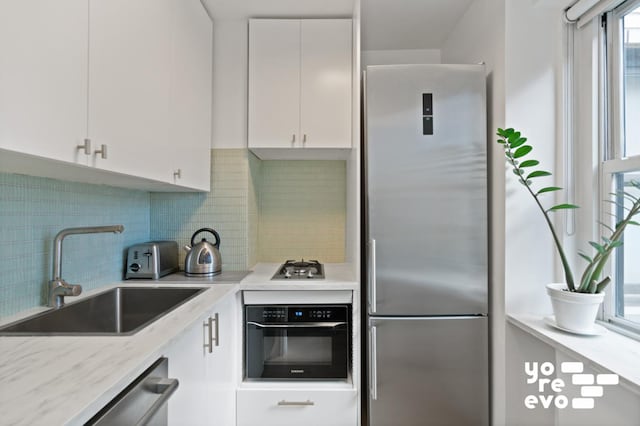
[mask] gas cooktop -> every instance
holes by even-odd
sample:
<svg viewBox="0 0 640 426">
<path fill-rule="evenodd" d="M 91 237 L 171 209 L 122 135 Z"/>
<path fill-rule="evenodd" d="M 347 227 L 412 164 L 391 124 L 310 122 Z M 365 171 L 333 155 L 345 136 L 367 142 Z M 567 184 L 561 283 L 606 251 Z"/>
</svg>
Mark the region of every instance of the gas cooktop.
<svg viewBox="0 0 640 426">
<path fill-rule="evenodd" d="M 302 261 L 288 260 L 283 264 L 281 265 L 276 273 L 272 278 L 272 280 L 287 279 L 301 280 L 306 279 L 325 279 L 323 265 L 316 260 Z"/>
</svg>

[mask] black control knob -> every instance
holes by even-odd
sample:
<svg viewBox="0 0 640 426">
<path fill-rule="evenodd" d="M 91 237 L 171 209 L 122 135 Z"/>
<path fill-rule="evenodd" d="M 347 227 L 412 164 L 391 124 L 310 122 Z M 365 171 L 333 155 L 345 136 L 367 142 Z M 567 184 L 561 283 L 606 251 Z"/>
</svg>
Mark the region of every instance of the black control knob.
<svg viewBox="0 0 640 426">
<path fill-rule="evenodd" d="M 130 270 L 134 272 L 138 272 L 139 271 L 141 267 L 140 264 L 136 263 L 134 263 L 130 265 Z"/>
</svg>

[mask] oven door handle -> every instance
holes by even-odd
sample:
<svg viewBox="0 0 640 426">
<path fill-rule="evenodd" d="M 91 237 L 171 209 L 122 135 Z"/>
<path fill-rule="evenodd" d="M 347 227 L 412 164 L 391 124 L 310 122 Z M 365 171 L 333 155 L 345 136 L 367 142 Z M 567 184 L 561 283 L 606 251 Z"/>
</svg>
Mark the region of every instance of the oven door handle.
<svg viewBox="0 0 640 426">
<path fill-rule="evenodd" d="M 347 325 L 347 322 L 309 322 L 302 324 L 262 324 L 257 322 L 251 321 L 247 321 L 247 325 L 253 325 L 260 328 L 334 328 L 343 325 Z"/>
</svg>

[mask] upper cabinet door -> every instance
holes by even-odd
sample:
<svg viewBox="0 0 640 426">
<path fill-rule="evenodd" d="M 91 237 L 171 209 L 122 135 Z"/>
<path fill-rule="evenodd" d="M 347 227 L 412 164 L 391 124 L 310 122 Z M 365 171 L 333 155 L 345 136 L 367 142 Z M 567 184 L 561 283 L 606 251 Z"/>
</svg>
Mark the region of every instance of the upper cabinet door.
<svg viewBox="0 0 640 426">
<path fill-rule="evenodd" d="M 168 150 L 170 63 L 171 20 L 169 0 L 90 0 L 89 117 L 88 133 L 96 151 L 104 144 L 107 149 L 107 158 L 103 159 L 100 154 L 93 156 L 92 163 L 97 167 L 116 172 L 167 182 L 173 182 L 173 171 Z"/>
<path fill-rule="evenodd" d="M 323 19 L 321 20 L 302 20 L 301 43 L 301 131 L 304 147 L 315 148 L 351 148 L 352 88 L 352 25 L 350 19 Z"/>
<path fill-rule="evenodd" d="M 249 84 L 248 139 L 250 148 L 272 147 L 289 148 L 301 145 L 299 132 L 300 122 L 300 20 L 260 20 L 250 20 L 249 43 Z"/>
<path fill-rule="evenodd" d="M 212 84 L 212 22 L 199 0 L 170 0 L 172 24 L 170 101 L 169 106 L 169 135 L 172 169 L 176 174 L 173 182 L 178 185 L 208 191 L 210 187 L 210 163 Z"/>
<path fill-rule="evenodd" d="M 88 156 L 76 149 L 86 136 L 87 82 L 87 28 L 88 2 L 84 0 L 62 0 L 58 1 L 40 0 L 1 0 L 0 5 L 0 148 L 70 162 L 86 164 Z"/>
</svg>

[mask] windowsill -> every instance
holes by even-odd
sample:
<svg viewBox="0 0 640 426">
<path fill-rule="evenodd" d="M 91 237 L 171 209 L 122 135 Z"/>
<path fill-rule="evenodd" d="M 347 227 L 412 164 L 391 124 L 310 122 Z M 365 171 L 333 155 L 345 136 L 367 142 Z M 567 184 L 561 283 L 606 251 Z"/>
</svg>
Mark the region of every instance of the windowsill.
<svg viewBox="0 0 640 426">
<path fill-rule="evenodd" d="M 610 330 L 605 334 L 600 336 L 579 336 L 557 330 L 544 323 L 543 317 L 526 314 L 510 314 L 506 316 L 508 322 L 545 343 L 567 354 L 584 362 L 595 370 L 614 373 L 620 377 L 620 384 L 634 392 L 640 394 L 640 342 L 622 335 Z"/>
</svg>

